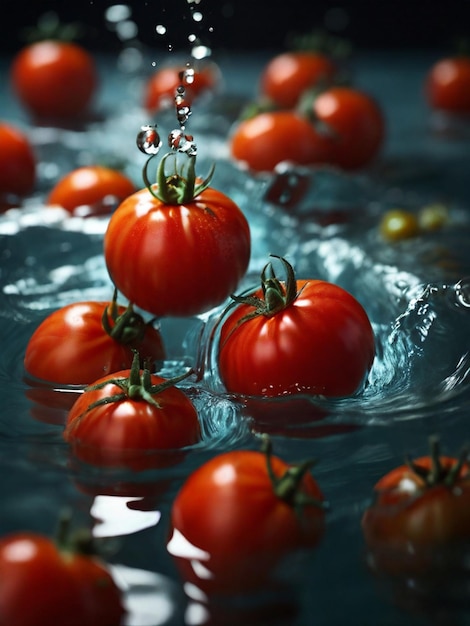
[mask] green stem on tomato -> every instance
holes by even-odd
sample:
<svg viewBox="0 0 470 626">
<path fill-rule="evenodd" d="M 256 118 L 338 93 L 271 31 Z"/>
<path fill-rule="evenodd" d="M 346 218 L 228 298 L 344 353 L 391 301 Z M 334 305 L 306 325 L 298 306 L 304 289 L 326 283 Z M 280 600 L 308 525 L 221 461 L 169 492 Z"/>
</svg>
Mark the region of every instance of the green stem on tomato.
<svg viewBox="0 0 470 626">
<path fill-rule="evenodd" d="M 413 473 L 422 479 L 426 486 L 430 488 L 439 485 L 444 485 L 448 487 L 454 486 L 459 479 L 461 471 L 469 456 L 469 446 L 464 446 L 456 462 L 449 468 L 444 467 L 441 461 L 439 439 L 436 435 L 429 438 L 431 467 L 428 469 L 421 466 L 416 463 L 407 455 L 405 458 L 405 462 Z"/>
<path fill-rule="evenodd" d="M 124 345 L 130 345 L 140 343 L 143 339 L 148 325 L 144 320 L 142 316 L 134 311 L 132 303 L 130 303 L 121 315 L 118 314 L 117 297 L 117 289 L 114 289 L 113 301 L 104 309 L 102 317 L 102 325 L 104 330 L 111 338 Z"/>
</svg>

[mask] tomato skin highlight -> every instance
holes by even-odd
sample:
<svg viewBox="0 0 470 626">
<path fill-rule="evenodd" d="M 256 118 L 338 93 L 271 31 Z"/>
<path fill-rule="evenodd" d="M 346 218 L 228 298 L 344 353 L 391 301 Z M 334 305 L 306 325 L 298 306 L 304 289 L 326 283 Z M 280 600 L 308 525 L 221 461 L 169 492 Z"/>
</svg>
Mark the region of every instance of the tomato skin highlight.
<svg viewBox="0 0 470 626">
<path fill-rule="evenodd" d="M 57 205 L 62 207 L 73 214 L 78 207 L 90 207 L 90 214 L 96 214 L 104 212 L 103 200 L 108 197 L 112 197 L 119 203 L 137 190 L 133 182 L 125 175 L 117 170 L 99 165 L 91 165 L 78 168 L 68 173 L 58 181 L 49 194 L 47 200 L 47 205 Z"/>
<path fill-rule="evenodd" d="M 36 180 L 36 157 L 32 146 L 26 133 L 10 123 L 0 122 L 0 202 L 3 195 L 12 194 L 22 197 L 26 196 L 33 191 Z"/>
<path fill-rule="evenodd" d="M 193 583 L 207 593 L 238 593 L 263 587 L 281 560 L 296 549 L 316 546 L 324 533 L 324 513 L 322 506 L 310 504 L 297 516 L 293 506 L 276 496 L 267 468 L 265 454 L 255 451 L 232 451 L 218 455 L 194 471 L 185 482 L 174 500 L 171 515 L 171 530 L 168 550 L 174 557 L 184 579 Z M 310 472 L 303 476 L 300 488 L 302 493 L 320 502 L 324 497 Z M 181 548 L 181 536 L 200 552 L 201 568 L 192 566 L 197 557 Z M 275 476 L 281 476 L 290 465 L 273 455 L 272 465 Z M 199 576 L 202 567 L 206 573 Z"/>
<path fill-rule="evenodd" d="M 364 513 L 362 520 L 362 527 L 366 544 L 374 555 L 376 567 L 384 572 L 394 574 L 421 573 L 429 572 L 440 563 L 434 555 L 439 554 L 442 566 L 452 554 L 454 548 L 461 557 L 461 546 L 468 543 L 470 539 L 470 466 L 464 463 L 453 485 L 449 486 L 441 483 L 429 486 L 406 465 L 395 468 L 379 480 L 374 488 L 375 499 L 373 503 Z M 439 457 L 442 467 L 448 470 L 457 464 L 457 459 L 450 457 Z M 427 456 L 414 460 L 416 465 L 429 470 L 432 465 L 431 457 Z"/>
<path fill-rule="evenodd" d="M 99 379 L 80 396 L 69 411 L 63 438 L 71 444 L 75 455 L 83 461 L 100 466 L 125 466 L 138 471 L 174 461 L 170 456 L 150 454 L 156 452 L 172 452 L 197 443 L 200 439 L 200 426 L 196 409 L 186 394 L 177 387 L 170 387 L 154 396 L 159 408 L 141 399 L 133 399 L 128 397 L 89 408 L 94 403 L 121 393 L 121 388 L 112 382 L 117 378 L 127 378 L 131 370 L 122 370 Z M 165 382 L 163 378 L 152 374 L 150 379 L 153 386 Z M 93 389 L 93 385 L 98 385 L 110 381 L 99 389 Z"/>
<path fill-rule="evenodd" d="M 251 242 L 248 222 L 239 207 L 227 196 L 215 189 L 209 187 L 190 202 L 182 205 L 166 204 L 156 198 L 145 188 L 127 198 L 116 210 L 110 220 L 104 239 L 104 255 L 109 274 L 119 291 L 137 306 L 157 316 L 185 316 L 196 315 L 222 303 L 236 288 L 248 266 Z"/>
<path fill-rule="evenodd" d="M 456 114 L 470 114 L 470 57 L 463 56 L 444 58 L 435 63 L 429 71 L 425 79 L 425 96 L 430 106 L 434 109 Z"/>
<path fill-rule="evenodd" d="M 314 118 L 327 126 L 330 130 L 329 134 L 332 150 L 332 157 L 330 163 L 346 170 L 356 170 L 369 165 L 377 156 L 383 144 L 385 136 L 385 121 L 383 113 L 377 102 L 369 95 L 357 89 L 339 86 L 327 88 L 314 98 L 312 111 Z"/>
<path fill-rule="evenodd" d="M 331 161 L 331 143 L 328 137 L 315 130 L 314 126 L 303 116 L 293 111 L 273 111 L 258 114 L 251 118 L 239 122 L 235 127 L 230 138 L 230 149 L 232 157 L 236 160 L 246 164 L 250 170 L 258 172 L 270 172 L 280 163 L 286 161 L 299 165 L 303 165 L 327 163 Z"/>
<path fill-rule="evenodd" d="M 272 316 L 259 315 L 239 324 L 240 320 L 253 311 L 253 307 L 243 304 L 236 306 L 224 322 L 220 333 L 218 363 L 221 379 L 228 392 L 251 396 L 273 397 L 298 394 L 319 395 L 330 397 L 348 396 L 355 392 L 363 381 L 373 362 L 375 351 L 374 334 L 366 312 L 354 297 L 339 286 L 319 280 L 297 280 L 297 291 L 301 293 L 292 304 Z M 255 295 L 261 297 L 262 293 L 260 289 Z"/>
<path fill-rule="evenodd" d="M 61 552 L 51 540 L 41 535 L 23 532 L 5 536 L 0 541 L 0 615 L 1 623 L 10 626 L 50 626 L 54 624 L 66 624 L 70 626 L 120 626 L 125 613 L 122 603 L 120 591 L 102 562 L 95 558 L 70 552 Z"/>
<path fill-rule="evenodd" d="M 304 51 L 300 52 L 292 51 L 275 56 L 271 59 L 263 70 L 260 81 L 260 91 L 263 96 L 267 97 L 278 106 L 287 109 L 294 108 L 305 91 L 319 84 L 328 84 L 334 79 L 338 72 L 338 68 L 331 58 L 321 53 Z"/>
<path fill-rule="evenodd" d="M 133 357 L 132 348 L 138 348 L 142 358 L 149 357 L 154 361 L 164 358 L 164 349 L 160 332 L 151 326 L 147 326 L 142 342 L 126 345 L 112 338 L 104 329 L 102 323 L 103 311 L 112 304 L 105 302 L 86 301 L 70 304 L 48 315 L 35 330 L 26 347 L 24 365 L 27 374 L 37 379 L 57 384 L 74 385 L 87 385 L 106 374 L 130 367 Z M 118 314 L 123 314 L 127 307 L 119 305 Z"/>
<path fill-rule="evenodd" d="M 11 68 L 11 79 L 14 91 L 21 102 L 34 116 L 45 118 L 73 118 L 86 113 L 97 88 L 98 80 L 96 65 L 93 57 L 82 47 L 75 43 L 49 40 L 44 40 L 24 47 L 13 60 Z"/>
</svg>

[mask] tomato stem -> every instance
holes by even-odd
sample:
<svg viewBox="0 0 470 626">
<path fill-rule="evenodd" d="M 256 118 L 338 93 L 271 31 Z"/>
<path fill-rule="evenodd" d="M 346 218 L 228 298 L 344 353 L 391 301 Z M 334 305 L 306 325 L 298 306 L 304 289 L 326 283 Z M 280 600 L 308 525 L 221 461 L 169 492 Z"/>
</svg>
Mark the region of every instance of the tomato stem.
<svg viewBox="0 0 470 626">
<path fill-rule="evenodd" d="M 311 459 L 298 464 L 292 465 L 280 476 L 276 475 L 273 469 L 272 462 L 272 442 L 268 435 L 263 435 L 262 450 L 266 457 L 266 461 L 267 471 L 272 484 L 275 495 L 289 505 L 293 507 L 297 515 L 301 518 L 304 507 L 309 506 L 314 506 L 324 509 L 327 505 L 322 501 L 311 497 L 301 490 L 301 484 L 304 477 L 316 461 Z"/>
<path fill-rule="evenodd" d="M 148 175 L 148 165 L 155 155 L 151 155 L 144 165 L 143 172 L 143 180 L 148 190 L 153 196 L 164 204 L 175 205 L 179 205 L 192 202 L 196 197 L 209 187 L 215 170 L 215 164 L 212 165 L 206 179 L 198 179 L 196 176 L 196 155 L 187 155 L 186 168 L 185 165 L 178 169 L 177 154 L 170 152 L 163 156 L 157 170 L 157 185 L 151 184 Z M 174 171 L 170 175 L 166 171 L 166 163 L 171 156 L 174 160 Z"/>
<path fill-rule="evenodd" d="M 460 453 L 458 458 L 451 468 L 447 468 L 442 464 L 440 452 L 440 444 L 438 436 L 430 436 L 429 441 L 431 465 L 430 469 L 424 468 L 415 462 L 407 455 L 405 458 L 405 462 L 413 473 L 422 479 L 426 486 L 430 488 L 440 484 L 449 487 L 454 486 L 459 478 L 463 467 L 467 461 L 469 454 L 469 446 L 464 446 Z"/>
<path fill-rule="evenodd" d="M 102 317 L 102 325 L 104 330 L 111 338 L 124 345 L 139 343 L 143 340 L 147 326 L 142 316 L 134 311 L 132 303 L 130 303 L 121 315 L 118 314 L 117 295 L 117 290 L 115 287 L 112 301 L 109 305 L 105 307 Z"/>
</svg>

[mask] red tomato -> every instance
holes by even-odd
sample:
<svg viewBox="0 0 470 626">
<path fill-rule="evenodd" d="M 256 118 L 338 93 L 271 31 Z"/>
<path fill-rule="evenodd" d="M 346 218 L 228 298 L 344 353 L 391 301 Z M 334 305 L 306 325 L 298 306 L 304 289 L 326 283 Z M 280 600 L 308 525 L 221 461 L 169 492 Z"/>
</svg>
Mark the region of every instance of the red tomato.
<svg viewBox="0 0 470 626">
<path fill-rule="evenodd" d="M 171 513 L 171 534 L 167 549 L 173 555 L 184 579 L 196 585 L 206 593 L 237 593 L 262 587 L 269 582 L 275 567 L 293 551 L 317 545 L 323 533 L 325 512 L 322 506 L 323 496 L 318 485 L 308 470 L 308 465 L 294 467 L 277 457 L 258 451 L 243 451 L 237 450 L 218 455 L 191 473 L 174 500 Z"/>
<path fill-rule="evenodd" d="M 332 156 L 330 163 L 346 170 L 352 170 L 361 168 L 370 164 L 378 154 L 383 144 L 385 133 L 385 121 L 383 113 L 376 101 L 366 93 L 354 88 L 337 86 L 326 89 L 313 99 L 313 118 L 323 129 L 327 129 L 326 135 L 331 143 Z"/>
<path fill-rule="evenodd" d="M 148 80 L 145 86 L 144 101 L 145 108 L 150 112 L 154 113 L 160 110 L 175 105 L 174 100 L 177 88 L 181 86 L 185 86 L 185 100 L 190 104 L 203 93 L 214 90 L 220 79 L 219 74 L 219 70 L 216 64 L 211 62 L 207 62 L 196 67 L 190 83 L 185 77 L 185 72 L 188 68 L 183 65 L 174 65 L 163 67 L 154 73 Z"/>
<path fill-rule="evenodd" d="M 248 119 L 242 121 L 236 125 L 230 138 L 230 149 L 232 157 L 238 161 L 245 163 L 250 170 L 257 171 L 271 171 L 281 162 L 286 161 L 299 165 L 307 165 L 315 163 L 327 163 L 331 161 L 331 143 L 328 137 L 317 131 L 314 126 L 303 116 L 293 111 L 272 111 L 260 113 Z"/>
<path fill-rule="evenodd" d="M 463 457 L 459 459 L 439 455 L 435 442 L 430 455 L 416 459 L 411 463 L 397 467 L 380 479 L 374 488 L 375 500 L 365 512 L 361 522 L 366 542 L 374 554 L 376 567 L 384 571 L 398 572 L 411 571 L 423 571 L 431 573 L 430 568 L 449 564 L 450 550 L 456 549 L 457 559 L 462 558 L 462 546 L 470 540 L 470 467 Z"/>
<path fill-rule="evenodd" d="M 425 94 L 431 107 L 436 109 L 459 114 L 470 114 L 470 57 L 464 56 L 460 56 L 441 59 L 431 67 L 425 81 Z"/>
<path fill-rule="evenodd" d="M 0 623 L 10 626 L 49 626 L 53 625 L 82 626 L 120 626 L 125 613 L 121 599 L 121 592 L 103 563 L 95 557 L 81 554 L 70 549 L 59 547 L 47 537 L 34 533 L 22 532 L 3 537 L 0 541 Z"/>
<path fill-rule="evenodd" d="M 117 306 L 114 302 L 101 302 L 88 301 L 70 304 L 55 311 L 43 320 L 31 337 L 26 349 L 24 364 L 27 374 L 41 380 L 57 384 L 74 385 L 87 385 L 103 375 L 130 367 L 133 359 L 133 349 L 138 348 L 142 358 L 150 358 L 154 361 L 164 358 L 164 349 L 159 331 L 144 322 L 143 318 L 130 307 Z"/>
<path fill-rule="evenodd" d="M 177 174 L 162 179 L 165 161 L 161 161 L 158 186 L 143 189 L 124 200 L 111 217 L 104 240 L 104 252 L 108 271 L 118 289 L 137 306 L 157 316 L 188 316 L 201 313 L 221 303 L 235 288 L 247 269 L 250 255 L 250 233 L 247 220 L 236 204 L 219 190 L 206 186 L 207 181 L 195 187 L 184 176 Z M 189 167 L 194 168 L 194 158 L 190 156 Z M 177 190 L 181 186 L 185 189 L 181 198 Z"/>
<path fill-rule="evenodd" d="M 172 453 L 200 441 L 200 429 L 197 411 L 187 395 L 173 384 L 183 377 L 169 381 L 147 371 L 139 372 L 139 359 L 136 355 L 131 369 L 113 373 L 99 379 L 84 391 L 72 407 L 68 415 L 64 436 L 65 440 L 70 443 L 77 458 L 92 464 L 102 466 L 123 466 L 138 470 L 172 463 L 181 455 L 162 455 L 161 451 Z"/>
<path fill-rule="evenodd" d="M 267 97 L 278 106 L 284 108 L 292 108 L 296 106 L 300 98 L 306 90 L 316 86 L 329 84 L 335 77 L 338 72 L 338 68 L 331 58 L 324 54 L 318 52 L 300 51 L 283 53 L 272 58 L 265 67 L 261 75 L 260 88 L 261 94 Z"/>
<path fill-rule="evenodd" d="M 276 278 L 269 263 L 262 274 L 262 288 L 249 297 L 237 299 L 239 303 L 226 318 L 221 329 L 218 354 L 219 373 L 228 392 L 251 396 L 272 397 L 301 394 L 333 397 L 348 396 L 358 389 L 372 365 L 375 351 L 374 334 L 366 312 L 355 298 L 339 286 L 320 280 L 296 280 L 292 268 L 285 259 L 281 259 L 288 271 L 285 285 Z"/>
<path fill-rule="evenodd" d="M 98 81 L 95 60 L 85 49 L 74 43 L 50 40 L 45 40 L 25 46 L 14 58 L 11 68 L 11 79 L 14 90 L 22 104 L 35 116 L 50 118 L 72 118 L 86 114 L 96 90 Z"/>
<path fill-rule="evenodd" d="M 78 168 L 65 175 L 52 189 L 47 199 L 47 205 L 58 205 L 64 208 L 72 214 L 83 215 L 98 214 L 111 212 L 117 204 L 136 191 L 136 187 L 130 179 L 120 171 L 100 165 L 91 165 Z"/>
<path fill-rule="evenodd" d="M 11 124 L 5 122 L 0 124 L 0 202 L 10 194 L 21 197 L 27 195 L 32 192 L 36 181 L 36 158 L 31 144 L 27 135 Z"/>
</svg>

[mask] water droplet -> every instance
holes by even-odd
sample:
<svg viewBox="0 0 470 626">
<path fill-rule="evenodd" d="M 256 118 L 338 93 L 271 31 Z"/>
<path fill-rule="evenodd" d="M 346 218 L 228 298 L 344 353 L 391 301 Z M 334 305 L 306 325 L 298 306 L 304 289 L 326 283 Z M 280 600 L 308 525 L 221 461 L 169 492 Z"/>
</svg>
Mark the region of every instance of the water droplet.
<svg viewBox="0 0 470 626">
<path fill-rule="evenodd" d="M 145 125 L 147 126 L 142 126 L 140 131 L 137 136 L 136 141 L 137 147 L 145 154 L 150 155 L 154 155 L 158 153 L 162 145 L 162 141 L 159 134 L 157 130 L 157 125 Z"/>
<path fill-rule="evenodd" d="M 157 34 L 162 35 L 166 34 L 167 29 L 166 28 L 164 25 L 160 24 L 158 26 L 157 24 L 155 31 L 156 29 Z"/>
<path fill-rule="evenodd" d="M 470 277 L 467 277 L 456 283 L 455 288 L 455 293 L 456 301 L 457 305 L 467 308 L 470 308 Z"/>
<path fill-rule="evenodd" d="M 203 18 L 203 14 L 201 12 L 197 11 L 195 11 L 192 16 L 194 21 L 199 22 L 201 22 Z"/>
<path fill-rule="evenodd" d="M 131 15 L 131 10 L 129 6 L 124 4 L 117 4 L 111 6 L 106 9 L 105 13 L 105 17 L 106 21 L 113 23 L 117 23 L 121 21 L 127 20 Z"/>
<path fill-rule="evenodd" d="M 174 129 L 169 133 L 168 140 L 169 147 L 174 150 L 178 152 L 187 154 L 189 156 L 197 156 L 197 147 L 192 135 L 185 134 L 183 130 L 179 129 Z"/>
<path fill-rule="evenodd" d="M 185 92 L 184 87 L 178 87 L 175 97 L 175 102 L 176 116 L 181 128 L 183 128 L 187 122 L 192 112 L 190 106 L 189 102 L 185 98 Z"/>
<path fill-rule="evenodd" d="M 197 44 L 192 48 L 191 55 L 194 59 L 200 60 L 205 58 L 211 56 L 212 52 L 210 48 L 206 46 L 201 44 Z"/>
</svg>

